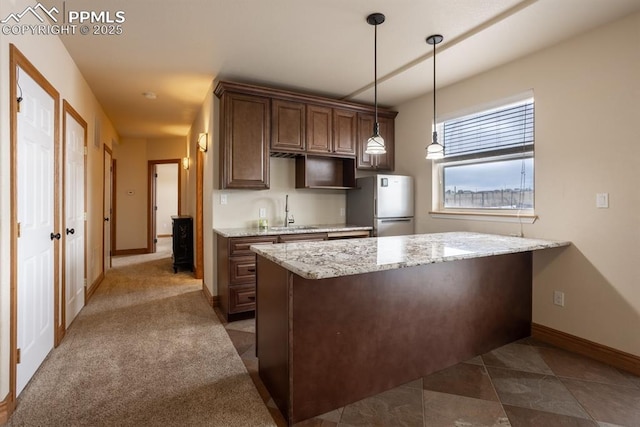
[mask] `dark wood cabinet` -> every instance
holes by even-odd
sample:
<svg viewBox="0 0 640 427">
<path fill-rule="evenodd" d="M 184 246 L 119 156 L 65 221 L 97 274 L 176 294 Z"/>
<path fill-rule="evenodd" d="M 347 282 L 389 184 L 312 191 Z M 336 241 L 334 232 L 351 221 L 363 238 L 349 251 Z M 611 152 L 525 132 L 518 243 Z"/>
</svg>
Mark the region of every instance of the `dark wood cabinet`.
<svg viewBox="0 0 640 427">
<path fill-rule="evenodd" d="M 172 216 L 172 225 L 173 255 L 172 253 L 174 273 L 177 273 L 179 267 L 185 267 L 192 271 L 193 271 L 193 221 L 191 216 Z"/>
<path fill-rule="evenodd" d="M 330 154 L 334 154 L 344 156 L 355 156 L 356 152 L 357 124 L 357 112 L 344 109 L 332 108 L 314 105 L 307 105 L 307 153 Z"/>
<path fill-rule="evenodd" d="M 271 114 L 269 98 L 230 92 L 222 92 L 220 97 L 221 101 L 220 109 L 221 113 L 220 124 L 221 133 L 220 144 L 220 152 L 221 171 L 220 187 L 224 189 L 236 188 L 241 189 L 269 189 L 269 147 Z"/>
<path fill-rule="evenodd" d="M 335 157 L 323 155 L 318 155 L 306 154 L 296 158 L 296 188 L 339 189 L 344 189 L 355 188 L 356 183 L 355 176 L 355 157 Z"/>
<path fill-rule="evenodd" d="M 387 153 L 379 155 L 370 155 L 365 153 L 367 141 L 372 134 L 375 118 L 374 114 L 358 113 L 357 166 L 358 169 L 364 169 L 394 171 L 394 155 L 395 147 L 394 136 L 395 132 L 394 127 L 394 119 L 379 115 L 378 120 L 380 128 L 380 134 L 384 139 Z"/>
<path fill-rule="evenodd" d="M 304 152 L 306 147 L 306 109 L 304 103 L 279 100 L 275 98 L 272 102 L 272 123 L 271 150 L 283 152 Z"/>
<path fill-rule="evenodd" d="M 331 108 L 317 105 L 307 105 L 307 126 L 306 130 L 307 138 L 307 152 L 326 154 L 331 153 L 333 142 L 333 117 Z"/>
<path fill-rule="evenodd" d="M 292 234 L 280 235 L 278 240 L 280 243 L 295 242 L 304 242 L 321 241 L 329 239 L 327 233 L 305 233 L 303 234 Z"/>
<path fill-rule="evenodd" d="M 334 124 L 333 131 L 333 152 L 342 155 L 356 155 L 357 137 L 357 112 L 351 110 L 341 109 L 333 109 L 333 120 Z"/>
<path fill-rule="evenodd" d="M 318 171 L 324 173 L 331 171 L 338 173 L 345 168 L 342 158 L 353 158 L 358 169 L 393 171 L 394 167 L 394 120 L 397 113 L 384 108 L 378 108 L 380 131 L 385 141 L 387 154 L 372 156 L 365 153 L 366 142 L 372 131 L 374 119 L 374 107 L 366 105 L 307 94 L 226 81 L 222 81 L 217 84 L 214 94 L 220 99 L 220 188 L 255 189 L 269 189 L 269 156 L 280 157 L 293 157 L 313 155 L 340 159 L 335 161 L 318 161 L 304 172 L 304 178 L 312 184 L 295 184 L 308 188 L 350 188 L 349 177 L 334 176 L 330 177 L 309 175 Z"/>
<path fill-rule="evenodd" d="M 227 238 L 217 234 L 217 258 L 218 280 L 218 292 L 221 311 L 228 321 L 238 315 L 255 310 L 256 255 L 249 249 L 252 244 L 272 244 L 278 242 L 278 236 L 237 237 Z"/>
</svg>

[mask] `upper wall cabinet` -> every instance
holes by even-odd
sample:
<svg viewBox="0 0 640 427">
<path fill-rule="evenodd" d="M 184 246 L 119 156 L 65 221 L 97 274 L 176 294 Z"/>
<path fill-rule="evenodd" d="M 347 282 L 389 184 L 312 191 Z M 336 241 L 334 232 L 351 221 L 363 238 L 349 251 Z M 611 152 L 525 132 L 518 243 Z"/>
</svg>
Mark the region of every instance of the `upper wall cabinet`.
<svg viewBox="0 0 640 427">
<path fill-rule="evenodd" d="M 269 189 L 269 147 L 271 114 L 269 98 L 226 91 L 218 86 L 215 94 L 220 97 L 220 188 L 225 189 Z M 219 94 L 218 88 L 222 89 Z"/>
<path fill-rule="evenodd" d="M 333 131 L 333 145 L 332 151 L 335 153 L 345 155 L 356 155 L 357 141 L 357 112 L 352 110 L 340 109 L 333 109 L 333 120 L 334 124 Z"/>
<path fill-rule="evenodd" d="M 357 130 L 357 112 L 350 110 L 313 105 L 307 105 L 307 153 L 328 154 L 342 156 L 356 156 Z"/>
<path fill-rule="evenodd" d="M 304 173 L 304 185 L 308 187 L 335 187 L 317 183 L 338 182 L 348 187 L 344 177 L 315 177 L 321 169 L 318 165 L 343 165 L 330 170 L 336 171 L 350 169 L 349 164 L 355 163 L 359 169 L 394 170 L 394 120 L 397 113 L 383 108 L 379 108 L 380 131 L 387 145 L 387 154 L 375 157 L 365 154 L 366 142 L 372 131 L 374 107 L 370 106 L 311 95 L 220 80 L 214 92 L 220 99 L 220 134 L 221 188 L 235 188 L 262 189 L 269 188 L 269 155 L 289 157 L 303 156 L 305 160 L 313 159 L 313 167 L 306 167 Z M 352 162 L 334 161 L 323 162 L 318 156 L 341 158 L 350 158 Z"/>
<path fill-rule="evenodd" d="M 272 99 L 272 124 L 271 147 L 271 151 L 288 152 L 304 152 L 306 147 L 305 139 L 306 137 L 306 125 L 305 104 L 300 102 L 285 101 L 277 99 Z"/>
</svg>

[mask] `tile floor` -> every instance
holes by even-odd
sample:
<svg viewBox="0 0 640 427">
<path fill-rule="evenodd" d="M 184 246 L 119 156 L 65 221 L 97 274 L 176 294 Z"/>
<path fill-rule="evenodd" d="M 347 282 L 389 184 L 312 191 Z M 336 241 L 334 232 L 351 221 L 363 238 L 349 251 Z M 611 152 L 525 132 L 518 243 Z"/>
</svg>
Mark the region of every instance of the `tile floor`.
<svg viewBox="0 0 640 427">
<path fill-rule="evenodd" d="M 559 426 L 593 427 L 640 426 L 640 378 L 599 362 L 568 352 L 533 339 L 527 338 L 470 360 L 315 418 L 298 423 L 296 427 L 399 426 L 502 426 Z M 277 425 L 286 426 L 286 422 L 271 400 L 267 391 L 258 376 L 258 361 L 255 356 L 255 330 L 253 318 L 226 324 L 227 332 L 244 362 Z"/>
</svg>

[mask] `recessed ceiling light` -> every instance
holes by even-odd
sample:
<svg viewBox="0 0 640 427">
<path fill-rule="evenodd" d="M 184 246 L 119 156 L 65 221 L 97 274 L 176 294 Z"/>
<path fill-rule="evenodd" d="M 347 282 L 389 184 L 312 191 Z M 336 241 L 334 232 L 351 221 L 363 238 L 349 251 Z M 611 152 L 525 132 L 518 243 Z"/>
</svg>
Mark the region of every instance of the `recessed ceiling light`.
<svg viewBox="0 0 640 427">
<path fill-rule="evenodd" d="M 147 91 L 145 92 L 142 93 L 142 94 L 145 98 L 153 100 L 157 98 L 157 96 L 155 92 Z"/>
</svg>

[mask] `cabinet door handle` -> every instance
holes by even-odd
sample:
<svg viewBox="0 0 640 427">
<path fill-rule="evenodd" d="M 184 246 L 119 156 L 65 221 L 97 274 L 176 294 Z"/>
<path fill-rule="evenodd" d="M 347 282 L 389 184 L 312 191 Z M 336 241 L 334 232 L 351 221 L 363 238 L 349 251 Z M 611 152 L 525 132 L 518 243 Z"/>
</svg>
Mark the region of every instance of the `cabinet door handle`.
<svg viewBox="0 0 640 427">
<path fill-rule="evenodd" d="M 68 229 L 70 228 L 66 228 L 66 233 L 67 235 L 72 234 L 76 233 L 75 232 L 75 229 L 74 228 Z"/>
<path fill-rule="evenodd" d="M 59 233 L 55 233 L 54 235 L 53 231 L 50 235 L 50 239 L 52 240 L 57 239 L 55 240 L 60 240 L 61 236 L 61 234 Z"/>
</svg>

